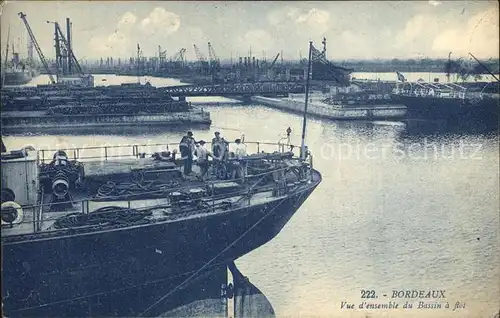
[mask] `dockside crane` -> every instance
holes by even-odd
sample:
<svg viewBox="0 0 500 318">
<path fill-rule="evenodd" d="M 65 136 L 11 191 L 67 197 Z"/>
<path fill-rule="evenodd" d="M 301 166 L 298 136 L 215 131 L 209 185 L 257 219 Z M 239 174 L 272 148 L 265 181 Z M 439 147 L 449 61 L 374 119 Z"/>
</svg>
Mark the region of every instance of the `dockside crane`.
<svg viewBox="0 0 500 318">
<path fill-rule="evenodd" d="M 72 49 L 68 41 L 65 37 L 60 27 L 59 28 L 59 23 L 55 22 L 56 33 L 56 37 L 58 38 L 60 42 L 58 43 L 62 43 L 63 47 L 62 47 L 68 58 L 68 65 L 67 69 L 70 74 L 71 74 L 72 65 L 74 65 L 79 75 L 84 75 L 83 71 L 75 55 L 74 54 Z"/>
<path fill-rule="evenodd" d="M 205 57 L 201 52 L 198 47 L 194 44 L 193 45 L 195 52 L 195 54 L 197 58 L 200 63 L 205 62 L 206 62 L 206 58 Z"/>
<path fill-rule="evenodd" d="M 208 42 L 209 60 L 209 66 L 211 70 L 216 70 L 220 69 L 220 61 L 216 54 L 214 49 L 210 42 Z"/>
<path fill-rule="evenodd" d="M 269 69 L 272 69 L 280 55 L 280 53 L 278 53 L 272 62 L 269 67 Z"/>
<path fill-rule="evenodd" d="M 275 79 L 276 77 L 276 73 L 274 71 L 274 67 L 280 55 L 280 53 L 278 53 L 270 64 L 267 69 L 267 76 L 272 79 Z"/>
<path fill-rule="evenodd" d="M 6 44 L 7 42 L 5 53 L 4 67 L 1 68 L 2 76 L 2 87 L 4 86 L 5 80 L 5 76 L 7 68 L 8 57 L 9 49 L 10 31 L 10 25 L 8 29 L 7 40 Z"/>
<path fill-rule="evenodd" d="M 208 68 L 208 62 L 207 62 L 205 57 L 201 52 L 198 47 L 194 44 L 193 45 L 195 52 L 195 54 L 200 64 L 200 68 L 202 73 L 205 73 Z"/>
<path fill-rule="evenodd" d="M 179 60 L 182 64 L 184 67 L 185 61 L 185 57 L 186 49 L 184 48 L 182 48 L 179 53 Z"/>
<path fill-rule="evenodd" d="M 166 62 L 166 58 L 167 50 L 163 50 L 162 52 L 161 46 L 158 46 L 158 55 L 159 63 L 160 65 Z"/>
<path fill-rule="evenodd" d="M 185 65 L 184 64 L 184 55 L 186 51 L 186 49 L 185 48 L 181 48 L 176 54 L 171 57 L 170 61 L 174 63 L 180 63 L 181 66 Z"/>
<path fill-rule="evenodd" d="M 38 43 L 28 22 L 26 18 L 26 14 L 19 12 L 18 14 L 24 23 L 30 38 L 35 48 L 44 67 L 47 73 L 52 84 L 56 84 L 56 82 L 54 78 L 51 73 L 48 63 Z"/>
</svg>

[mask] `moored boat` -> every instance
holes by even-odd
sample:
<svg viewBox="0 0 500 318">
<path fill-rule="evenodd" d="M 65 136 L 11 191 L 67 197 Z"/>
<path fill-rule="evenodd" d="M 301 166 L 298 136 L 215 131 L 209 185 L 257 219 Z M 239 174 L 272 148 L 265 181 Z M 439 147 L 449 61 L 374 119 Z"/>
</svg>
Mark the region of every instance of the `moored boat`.
<svg viewBox="0 0 500 318">
<path fill-rule="evenodd" d="M 28 83 L 32 80 L 32 76 L 31 72 L 22 70 L 18 70 L 20 71 L 7 71 L 4 76 L 4 85 L 23 85 Z"/>
<path fill-rule="evenodd" d="M 321 181 L 320 173 L 314 170 L 308 157 L 293 155 L 299 147 L 246 142 L 247 147 L 255 147 L 253 154 L 240 158 L 232 157 L 214 162 L 214 172 L 206 181 L 181 174 L 175 145 L 155 145 L 160 151 L 151 151 L 151 145 L 135 145 L 116 147 L 78 148 L 61 150 L 17 151 L 2 154 L 2 187 L 3 311 L 7 317 L 52 316 L 136 316 L 154 304 L 160 298 L 210 267 L 228 263 L 274 238 Z M 230 172 L 241 165 L 247 166 L 247 174 L 242 178 L 233 179 Z M 153 307 L 146 315 L 156 314 Z"/>
<path fill-rule="evenodd" d="M 498 82 L 478 83 L 473 83 L 476 85 L 461 85 L 454 83 L 428 83 L 421 81 L 416 83 L 405 82 L 397 86 L 391 97 L 396 102 L 406 105 L 408 109 L 407 115 L 410 120 L 414 119 L 435 122 L 441 122 L 447 125 L 458 128 L 465 127 L 487 130 L 498 130 L 499 107 L 499 87 Z"/>
</svg>

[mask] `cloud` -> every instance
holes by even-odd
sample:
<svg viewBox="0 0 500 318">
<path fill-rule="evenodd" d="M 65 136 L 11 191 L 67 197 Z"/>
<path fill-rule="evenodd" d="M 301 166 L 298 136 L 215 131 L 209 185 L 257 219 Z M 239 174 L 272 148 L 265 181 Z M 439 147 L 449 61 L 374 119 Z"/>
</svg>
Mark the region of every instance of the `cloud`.
<svg viewBox="0 0 500 318">
<path fill-rule="evenodd" d="M 129 41 L 126 35 L 122 32 L 117 30 L 117 31 L 107 36 L 97 36 L 90 39 L 89 46 L 91 50 L 95 53 L 105 55 L 109 54 L 112 55 L 121 55 L 126 54 L 129 45 Z"/>
<path fill-rule="evenodd" d="M 289 19 L 290 17 L 289 15 L 298 10 L 297 8 L 289 7 L 285 7 L 283 8 L 269 11 L 267 15 L 267 19 L 270 24 L 274 26 L 278 26 Z"/>
<path fill-rule="evenodd" d="M 246 52 L 251 47 L 253 52 L 259 52 L 268 50 L 273 47 L 273 38 L 270 33 L 262 29 L 254 29 L 256 30 L 251 30 L 247 32 L 242 36 L 238 37 L 236 40 L 235 46 L 240 53 Z"/>
<path fill-rule="evenodd" d="M 430 0 L 428 1 L 429 5 L 436 6 L 440 5 L 441 3 L 442 5 L 442 2 L 434 0 Z"/>
<path fill-rule="evenodd" d="M 315 32 L 323 32 L 327 31 L 329 25 L 330 15 L 328 11 L 312 8 L 308 10 L 304 10 L 294 7 L 285 7 L 283 8 L 271 11 L 267 14 L 267 19 L 270 24 L 278 29 L 284 29 L 293 28 L 295 32 L 300 33 L 313 31 Z"/>
<path fill-rule="evenodd" d="M 126 12 L 121 18 L 119 22 L 118 23 L 118 28 L 122 29 L 123 28 L 127 28 L 132 26 L 136 23 L 137 19 L 137 18 L 134 14 L 130 12 Z"/>
<path fill-rule="evenodd" d="M 397 33 L 393 46 L 396 48 L 403 48 L 414 43 L 417 39 L 424 39 L 429 36 L 436 31 L 437 27 L 437 18 L 431 15 L 420 14 L 413 17 L 407 21 L 405 26 L 403 30 Z"/>
<path fill-rule="evenodd" d="M 499 7 L 486 10 L 471 17 L 465 25 L 460 25 L 453 28 L 448 28 L 438 34 L 434 39 L 432 45 L 432 50 L 439 54 L 446 54 L 451 50 L 455 56 L 466 56 L 470 52 L 479 57 L 497 57 L 499 54 Z"/>
<path fill-rule="evenodd" d="M 323 26 L 329 22 L 330 14 L 326 11 L 314 8 L 307 11 L 309 12 L 299 14 L 296 19 L 297 24 L 298 23 L 305 23 L 311 25 L 319 25 Z"/>
<path fill-rule="evenodd" d="M 142 31 L 150 35 L 157 34 L 168 35 L 174 33 L 180 28 L 181 22 L 179 15 L 172 12 L 167 11 L 163 8 L 157 7 L 144 19 L 141 22 L 141 27 Z"/>
<path fill-rule="evenodd" d="M 106 35 L 98 35 L 91 38 L 89 42 L 89 47 L 93 54 L 98 56 L 107 54 L 123 56 L 130 55 L 135 49 L 135 43 L 143 39 L 146 34 L 150 43 L 156 43 L 156 37 L 160 38 L 176 32 L 180 26 L 180 18 L 176 13 L 169 12 L 162 8 L 157 7 L 150 12 L 145 18 L 141 20 L 139 27 L 137 27 L 138 17 L 131 12 L 127 12 L 122 15 L 115 26 L 113 33 Z M 152 44 L 148 45 L 146 44 L 140 46 L 150 51 L 157 47 Z"/>
<path fill-rule="evenodd" d="M 130 30 L 135 23 L 137 18 L 134 14 L 130 12 L 126 12 L 120 19 L 116 26 L 114 32 L 108 35 L 100 35 L 92 37 L 89 42 L 89 47 L 92 52 L 99 55 L 110 54 L 117 54 L 119 55 L 126 54 L 130 42 L 128 38 L 128 34 Z"/>
</svg>

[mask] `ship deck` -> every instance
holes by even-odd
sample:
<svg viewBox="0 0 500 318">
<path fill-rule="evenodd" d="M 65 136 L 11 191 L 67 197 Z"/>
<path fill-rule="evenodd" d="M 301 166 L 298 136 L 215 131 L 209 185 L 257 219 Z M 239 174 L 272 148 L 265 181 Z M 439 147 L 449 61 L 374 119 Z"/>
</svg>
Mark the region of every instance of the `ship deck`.
<svg viewBox="0 0 500 318">
<path fill-rule="evenodd" d="M 71 202 L 64 204 L 51 204 L 52 194 L 47 192 L 41 196 L 40 206 L 24 209 L 24 221 L 12 227 L 2 225 L 2 237 L 39 233 L 59 232 L 64 229 L 54 227 L 57 220 L 62 217 L 74 214 L 88 215 L 101 208 L 113 206 L 131 210 L 143 211 L 147 210 L 151 213 L 143 219 L 147 222 L 172 222 L 223 213 L 230 213 L 235 210 L 266 203 L 287 197 L 285 193 L 276 194 L 275 190 L 276 184 L 271 179 L 264 182 L 260 174 L 248 174 L 243 183 L 241 179 L 233 180 L 217 180 L 214 174 L 208 173 L 210 177 L 202 181 L 198 179 L 200 169 L 197 165 L 193 165 L 193 173 L 188 176 L 181 176 L 180 166 L 172 162 L 156 161 L 151 158 L 133 158 L 125 160 L 84 161 L 86 183 L 111 181 L 121 182 L 128 181 L 133 173 L 140 173 L 144 182 L 165 182 L 172 187 L 160 190 L 156 187 L 150 193 L 154 197 L 147 197 L 148 191 L 144 195 L 134 195 L 130 197 L 117 196 L 113 197 L 99 198 L 82 191 L 71 191 Z M 297 170 L 301 164 L 296 160 L 284 160 L 290 173 L 286 178 L 287 193 L 304 191 L 320 180 L 320 175 L 313 170 L 310 181 L 299 180 L 297 176 Z M 181 209 L 177 206 L 173 206 L 169 195 L 173 192 L 191 193 L 192 191 L 205 194 L 197 200 L 199 206 Z M 182 177 L 173 179 L 174 175 Z M 93 225 L 86 225 L 85 228 L 89 228 Z M 173 187 L 171 180 L 175 180 Z"/>
</svg>

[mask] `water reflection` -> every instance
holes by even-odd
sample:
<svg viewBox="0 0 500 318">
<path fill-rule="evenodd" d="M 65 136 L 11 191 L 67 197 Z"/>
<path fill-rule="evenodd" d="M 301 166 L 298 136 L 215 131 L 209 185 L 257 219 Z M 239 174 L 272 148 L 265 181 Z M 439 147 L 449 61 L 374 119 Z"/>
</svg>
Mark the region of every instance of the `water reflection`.
<svg viewBox="0 0 500 318">
<path fill-rule="evenodd" d="M 338 122 L 311 118 L 308 122 L 306 141 L 313 154 L 314 167 L 322 173 L 324 180 L 275 239 L 237 260 L 236 264 L 269 299 L 278 316 L 318 316 L 343 317 L 346 313 L 340 309 L 341 301 L 357 302 L 360 298 L 360 289 L 372 288 L 389 293 L 394 288 L 419 289 L 446 289 L 450 301 L 464 301 L 468 306 L 456 317 L 491 317 L 500 306 L 500 289 L 496 278 L 500 275 L 498 246 L 500 242 L 498 212 L 500 208 L 499 157 L 498 132 L 492 134 L 448 132 L 441 130 L 414 128 L 403 123 Z M 245 134 L 248 141 L 276 142 L 285 135 L 288 127 L 292 129 L 291 141 L 299 144 L 301 136 L 302 117 L 258 105 L 232 106 L 208 106 L 213 123 L 210 129 L 192 128 L 196 139 L 211 140 L 214 131 L 219 130 L 226 139 L 233 140 Z M 10 136 L 3 138 L 8 149 L 16 149 L 28 144 L 53 148 L 59 145 L 89 145 L 178 142 L 185 132 L 163 129 L 159 131 L 99 134 L 56 134 L 32 136 Z M 369 312 L 373 316 L 388 314 L 400 317 L 415 317 L 420 311 Z M 444 317 L 448 311 L 434 310 L 425 312 L 425 317 Z"/>
</svg>

